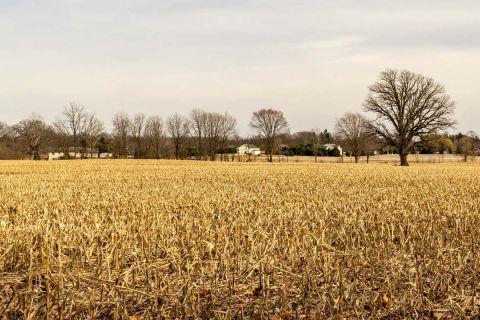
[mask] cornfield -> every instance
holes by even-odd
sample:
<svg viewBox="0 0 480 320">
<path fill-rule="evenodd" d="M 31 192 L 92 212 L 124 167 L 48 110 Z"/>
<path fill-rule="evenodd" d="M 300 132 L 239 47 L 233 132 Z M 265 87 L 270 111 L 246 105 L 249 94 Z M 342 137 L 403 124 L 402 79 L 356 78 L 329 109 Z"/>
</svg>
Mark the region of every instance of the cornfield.
<svg viewBox="0 0 480 320">
<path fill-rule="evenodd" d="M 0 168 L 0 319 L 339 319 L 402 319 L 406 318 L 437 319 L 472 318 L 480 314 L 479 250 L 480 238 L 480 166 L 473 164 L 417 164 L 407 168 L 384 164 L 221 163 L 161 161 L 93 161 L 1 162 Z"/>
</svg>

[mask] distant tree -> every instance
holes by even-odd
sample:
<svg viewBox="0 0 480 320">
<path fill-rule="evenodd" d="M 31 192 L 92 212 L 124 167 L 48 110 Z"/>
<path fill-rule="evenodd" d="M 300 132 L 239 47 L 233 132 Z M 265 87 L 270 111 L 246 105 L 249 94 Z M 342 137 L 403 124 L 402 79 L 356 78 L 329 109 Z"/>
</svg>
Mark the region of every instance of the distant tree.
<svg viewBox="0 0 480 320">
<path fill-rule="evenodd" d="M 68 158 L 68 149 L 71 145 L 71 137 L 70 137 L 68 132 L 63 124 L 62 120 L 57 120 L 53 122 L 52 127 L 53 131 L 52 136 L 52 143 L 55 147 L 55 149 L 60 149 Z"/>
<path fill-rule="evenodd" d="M 270 109 L 261 109 L 260 111 L 254 112 L 249 124 L 250 127 L 256 131 L 256 133 L 264 139 L 265 144 L 269 157 L 269 161 L 273 163 L 273 152 L 275 147 L 276 139 L 280 134 L 288 132 L 288 123 L 284 115 L 281 111 Z"/>
<path fill-rule="evenodd" d="M 379 80 L 369 87 L 369 94 L 364 104 L 364 110 L 373 113 L 377 118 L 371 122 L 371 128 L 388 143 L 398 148 L 401 166 L 408 166 L 408 154 L 412 149 L 416 138 L 429 134 L 433 134 L 452 126 L 455 122 L 451 118 L 455 109 L 455 104 L 445 92 L 444 87 L 430 78 L 407 71 L 388 70 L 381 73 Z"/>
<path fill-rule="evenodd" d="M 28 155 L 30 156 L 30 159 L 36 160 L 40 159 L 40 148 L 47 129 L 47 126 L 41 117 L 33 113 L 29 118 L 21 121 L 14 126 L 14 130 L 20 141 L 22 141 L 26 147 Z"/>
<path fill-rule="evenodd" d="M 98 153 L 98 157 L 100 157 L 100 154 L 105 153 L 109 153 L 110 149 L 109 148 L 109 140 L 107 135 L 106 134 L 102 134 L 99 138 L 95 146 L 95 149 L 96 147 Z"/>
<path fill-rule="evenodd" d="M 359 159 L 362 154 L 366 154 L 369 142 L 375 137 L 370 130 L 368 121 L 365 117 L 358 113 L 347 113 L 336 121 L 335 134 L 337 141 L 341 142 L 344 149 L 355 157 L 355 163 L 358 163 Z"/>
<path fill-rule="evenodd" d="M 333 135 L 325 129 L 323 130 L 316 128 L 309 131 L 299 132 L 296 133 L 297 138 L 294 139 L 295 143 L 305 145 L 306 149 L 305 150 L 306 155 L 314 156 L 315 162 L 318 162 L 318 156 L 320 155 L 324 156 L 328 154 L 327 153 L 324 147 L 325 144 L 330 144 L 334 142 Z"/>
<path fill-rule="evenodd" d="M 471 132 L 470 132 L 466 135 L 459 134 L 457 139 L 455 141 L 456 153 L 459 154 L 463 155 L 465 163 L 466 161 L 467 163 L 469 155 L 470 156 L 474 156 L 478 150 L 480 146 L 478 143 L 479 140 L 475 133 Z"/>
<path fill-rule="evenodd" d="M 144 136 L 144 132 L 146 124 L 146 115 L 141 113 L 134 115 L 133 121 L 131 121 L 131 134 L 135 142 L 135 149 L 134 154 L 135 158 L 141 158 L 143 152 L 142 149 L 143 148 L 142 143 Z"/>
<path fill-rule="evenodd" d="M 15 142 L 15 133 L 12 127 L 11 127 L 5 123 L 0 122 L 0 159 L 15 159 L 19 157 L 19 154 L 17 146 Z"/>
<path fill-rule="evenodd" d="M 213 161 L 216 160 L 216 155 L 225 148 L 226 141 L 234 133 L 236 125 L 236 120 L 228 113 L 223 114 L 215 112 L 209 112 L 199 109 L 193 109 L 190 114 L 189 123 L 190 132 L 196 143 L 196 159 L 201 160 L 205 160 L 209 159 Z"/>
<path fill-rule="evenodd" d="M 162 145 L 164 141 L 164 126 L 162 118 L 158 116 L 150 116 L 146 121 L 144 133 L 145 138 L 147 142 L 149 148 L 152 152 L 155 159 L 159 159 L 161 156 Z"/>
<path fill-rule="evenodd" d="M 472 132 L 471 131 L 471 135 L 473 139 L 474 149 L 474 155 L 476 155 L 480 153 L 480 138 L 476 133 Z"/>
<path fill-rule="evenodd" d="M 204 159 L 205 155 L 204 141 L 207 128 L 207 122 L 208 114 L 203 110 L 197 108 L 190 111 L 190 118 L 189 122 L 190 132 L 196 141 L 197 154 L 196 158 L 199 160 Z"/>
<path fill-rule="evenodd" d="M 320 146 L 321 137 L 320 136 L 321 132 L 320 129 L 312 129 L 309 135 L 309 142 L 311 143 L 313 150 L 314 160 L 317 164 L 318 154 Z"/>
<path fill-rule="evenodd" d="M 320 144 L 329 144 L 334 142 L 334 139 L 332 134 L 326 129 L 323 131 L 318 133 L 320 140 Z"/>
<path fill-rule="evenodd" d="M 73 141 L 74 152 L 76 156 L 80 141 L 80 136 L 82 135 L 85 125 L 86 116 L 85 107 L 78 104 L 74 102 L 70 102 L 64 109 L 62 114 L 62 118 L 58 119 L 54 124 L 55 129 L 63 135 L 71 137 Z"/>
<path fill-rule="evenodd" d="M 190 131 L 189 130 L 189 126 L 188 119 L 182 116 L 176 113 L 167 118 L 167 129 L 172 139 L 174 146 L 175 151 L 174 151 L 176 159 L 180 159 L 182 155 L 183 149 L 185 148 L 185 144 Z"/>
<path fill-rule="evenodd" d="M 205 143 L 207 159 L 214 161 L 216 160 L 216 155 L 219 148 L 221 138 L 221 134 L 223 119 L 223 115 L 219 113 L 213 112 L 209 112 L 205 114 L 205 125 L 204 129 Z"/>
<path fill-rule="evenodd" d="M 93 151 L 104 129 L 103 123 L 97 118 L 95 114 L 85 114 L 85 121 L 82 134 L 90 150 L 90 158 L 94 157 L 93 156 Z"/>
<path fill-rule="evenodd" d="M 220 129 L 220 148 L 222 151 L 222 160 L 224 160 L 224 156 L 225 150 L 230 139 L 232 139 L 236 137 L 236 132 L 237 120 L 232 116 L 228 113 L 224 113 L 222 117 Z"/>
<path fill-rule="evenodd" d="M 0 140 L 2 140 L 10 136 L 12 132 L 12 129 L 7 124 L 0 121 Z"/>
<path fill-rule="evenodd" d="M 451 153 L 455 147 L 454 142 L 449 138 L 447 134 L 440 135 L 436 134 L 428 135 L 422 137 L 420 144 L 421 149 L 421 153 L 440 153 L 442 154 L 447 152 Z"/>
<path fill-rule="evenodd" d="M 294 145 L 306 145 L 311 143 L 312 138 L 311 133 L 312 135 L 312 131 L 301 131 L 291 134 L 286 134 L 284 139 L 282 140 L 285 144 Z"/>
<path fill-rule="evenodd" d="M 115 140 L 117 147 L 117 151 L 118 155 L 122 158 L 128 158 L 128 145 L 129 135 L 131 127 L 131 121 L 128 114 L 122 112 L 116 114 L 113 119 L 113 136 Z"/>
</svg>

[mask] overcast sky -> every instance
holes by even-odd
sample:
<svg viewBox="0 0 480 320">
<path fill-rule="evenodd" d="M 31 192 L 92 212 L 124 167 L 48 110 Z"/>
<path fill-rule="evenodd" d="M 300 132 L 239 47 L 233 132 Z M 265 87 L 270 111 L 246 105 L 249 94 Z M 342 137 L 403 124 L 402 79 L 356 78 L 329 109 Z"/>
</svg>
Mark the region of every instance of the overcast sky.
<svg viewBox="0 0 480 320">
<path fill-rule="evenodd" d="M 248 134 L 248 122 L 252 112 L 263 107 L 273 107 L 284 111 L 293 131 L 312 128 L 333 129 L 335 120 L 347 111 L 360 111 L 368 86 L 377 79 L 379 73 L 388 68 L 406 69 L 432 77 L 444 85 L 457 104 L 458 130 L 480 130 L 480 1 L 476 0 L 380 0 L 285 1 L 281 0 L 130 0 L 62 0 L 52 1 L 0 0 L 0 120 L 12 124 L 34 112 L 40 114 L 48 121 L 54 120 L 69 101 L 76 101 L 108 123 L 115 112 L 124 111 L 133 114 L 139 112 L 165 117 L 176 111 L 186 114 L 195 106 L 210 111 L 227 111 L 238 118 L 240 133 Z"/>
</svg>

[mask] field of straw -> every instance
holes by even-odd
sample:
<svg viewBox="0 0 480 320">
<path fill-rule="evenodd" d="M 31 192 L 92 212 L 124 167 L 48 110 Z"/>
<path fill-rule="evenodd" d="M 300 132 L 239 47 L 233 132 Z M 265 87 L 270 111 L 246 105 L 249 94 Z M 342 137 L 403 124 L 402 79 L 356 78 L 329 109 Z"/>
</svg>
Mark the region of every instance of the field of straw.
<svg viewBox="0 0 480 320">
<path fill-rule="evenodd" d="M 480 260 L 478 255 L 480 240 L 480 164 L 415 164 L 407 168 L 386 164 L 219 163 L 198 162 L 108 160 L 104 161 L 0 162 L 0 319 L 343 319 L 456 319 L 477 317 L 480 310 Z"/>
</svg>

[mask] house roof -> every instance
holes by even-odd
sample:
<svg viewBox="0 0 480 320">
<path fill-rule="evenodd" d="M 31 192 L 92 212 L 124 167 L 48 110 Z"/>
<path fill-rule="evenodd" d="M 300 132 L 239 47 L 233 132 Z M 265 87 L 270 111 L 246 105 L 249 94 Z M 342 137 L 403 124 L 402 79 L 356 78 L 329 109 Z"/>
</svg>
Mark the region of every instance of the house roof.
<svg viewBox="0 0 480 320">
<path fill-rule="evenodd" d="M 245 148 L 254 149 L 258 149 L 260 148 L 252 144 L 244 144 L 239 147 L 237 148 Z"/>
<path fill-rule="evenodd" d="M 98 150 L 96 149 L 88 148 L 76 147 L 78 148 L 73 147 L 69 147 L 68 150 L 68 152 L 74 152 L 76 151 L 78 153 L 84 152 L 86 153 L 95 152 Z"/>
</svg>

